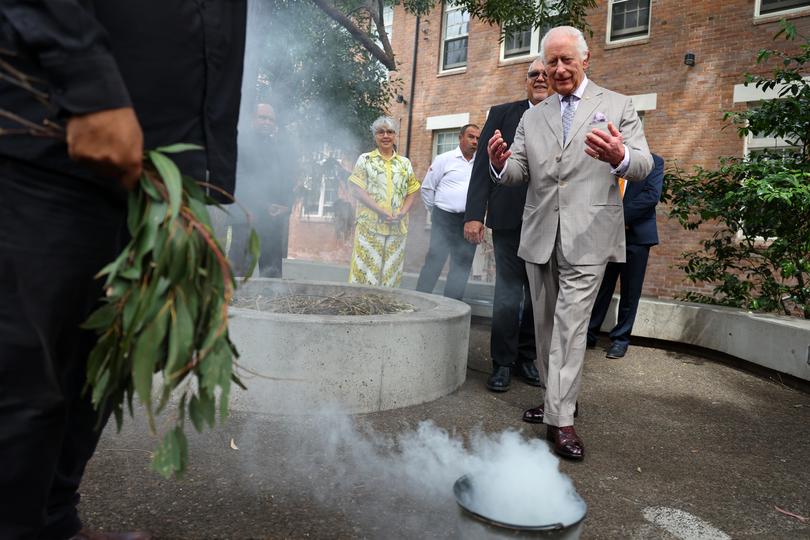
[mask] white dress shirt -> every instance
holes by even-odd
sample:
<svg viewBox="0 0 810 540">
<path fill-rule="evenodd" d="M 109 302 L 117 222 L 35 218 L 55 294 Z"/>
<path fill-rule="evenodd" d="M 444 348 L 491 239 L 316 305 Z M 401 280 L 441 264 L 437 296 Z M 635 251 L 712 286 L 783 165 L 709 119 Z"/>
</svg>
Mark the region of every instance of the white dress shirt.
<svg viewBox="0 0 810 540">
<path fill-rule="evenodd" d="M 421 186 L 421 196 L 424 204 L 429 211 L 435 206 L 447 212 L 460 213 L 465 212 L 467 194 L 474 161 L 474 156 L 468 161 L 464 156 L 459 146 L 454 149 L 439 155 L 435 159 L 427 173 Z"/>
</svg>

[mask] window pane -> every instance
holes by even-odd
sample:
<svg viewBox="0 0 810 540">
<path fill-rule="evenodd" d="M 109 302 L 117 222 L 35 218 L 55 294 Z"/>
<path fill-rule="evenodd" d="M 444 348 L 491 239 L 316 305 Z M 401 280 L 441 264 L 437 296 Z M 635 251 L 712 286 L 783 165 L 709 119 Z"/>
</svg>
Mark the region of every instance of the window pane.
<svg viewBox="0 0 810 540">
<path fill-rule="evenodd" d="M 303 199 L 303 213 L 306 215 L 319 215 L 319 208 L 322 185 L 322 179 L 307 177 L 304 183 L 305 188 Z"/>
<path fill-rule="evenodd" d="M 504 42 L 504 57 L 510 57 L 530 53 L 532 31 L 529 27 L 528 29 L 514 32 L 506 36 Z"/>
<path fill-rule="evenodd" d="M 611 25 L 612 31 L 612 35 L 616 35 L 616 33 L 624 29 L 624 17 L 623 13 L 618 13 L 614 12 L 612 16 Z"/>
<path fill-rule="evenodd" d="M 629 11 L 625 16 L 625 25 L 624 23 L 625 28 L 635 28 L 637 25 L 637 11 Z"/>
<path fill-rule="evenodd" d="M 760 14 L 764 14 L 806 6 L 810 6 L 810 0 L 761 0 Z"/>
<path fill-rule="evenodd" d="M 453 150 L 458 144 L 458 129 L 454 129 L 450 130 L 434 131 L 436 141 L 434 158 L 438 155 Z"/>
<path fill-rule="evenodd" d="M 468 31 L 469 14 L 458 10 L 446 13 L 445 34 L 446 38 L 458 37 L 467 35 Z"/>
<path fill-rule="evenodd" d="M 448 41 L 445 42 L 444 57 L 444 69 L 466 66 L 467 50 L 467 37 L 457 39 Z"/>
<path fill-rule="evenodd" d="M 383 16 L 384 28 L 390 42 L 392 37 L 393 18 L 394 11 L 392 6 L 385 6 L 383 12 Z"/>
</svg>

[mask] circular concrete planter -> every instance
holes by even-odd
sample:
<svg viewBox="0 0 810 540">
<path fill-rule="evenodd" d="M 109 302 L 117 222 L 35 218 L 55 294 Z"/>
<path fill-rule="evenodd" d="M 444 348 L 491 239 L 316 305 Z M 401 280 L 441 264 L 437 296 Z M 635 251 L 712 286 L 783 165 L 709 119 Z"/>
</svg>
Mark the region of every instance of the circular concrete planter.
<svg viewBox="0 0 810 540">
<path fill-rule="evenodd" d="M 238 373 L 249 390 L 233 389 L 230 409 L 271 414 L 306 414 L 333 409 L 349 413 L 362 413 L 392 409 L 434 400 L 455 390 L 465 381 L 471 308 L 462 302 L 412 291 L 334 283 L 253 278 L 239 288 L 237 296 L 249 297 L 285 294 L 331 296 L 341 293 L 348 296 L 372 292 L 391 295 L 416 307 L 414 312 L 372 316 L 308 315 L 270 313 L 241 308 L 231 308 L 230 334 L 240 353 Z"/>
</svg>

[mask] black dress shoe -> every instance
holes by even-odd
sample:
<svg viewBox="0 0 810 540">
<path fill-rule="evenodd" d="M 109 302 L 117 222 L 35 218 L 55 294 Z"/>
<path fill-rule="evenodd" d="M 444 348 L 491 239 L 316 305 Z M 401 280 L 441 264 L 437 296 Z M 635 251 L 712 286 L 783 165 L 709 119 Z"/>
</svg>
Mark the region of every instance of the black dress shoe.
<svg viewBox="0 0 810 540">
<path fill-rule="evenodd" d="M 488 380 L 486 385 L 489 390 L 496 392 L 504 392 L 509 389 L 511 380 L 511 367 L 498 366 L 493 371 Z"/>
<path fill-rule="evenodd" d="M 533 361 L 519 363 L 516 367 L 516 375 L 526 383 L 533 386 L 543 386 L 539 373 Z"/>
<path fill-rule="evenodd" d="M 547 429 L 547 440 L 552 442 L 554 452 L 563 457 L 575 460 L 580 460 L 584 458 L 584 445 L 582 441 L 578 436 L 573 426 L 558 427 L 549 425 Z"/>
<path fill-rule="evenodd" d="M 612 359 L 625 357 L 626 352 L 629 345 L 621 343 L 614 342 L 608 350 L 606 354 L 606 358 L 610 358 Z"/>
<path fill-rule="evenodd" d="M 589 349 L 593 349 L 596 347 L 597 343 L 597 339 L 588 337 L 586 340 L 586 348 Z"/>
<path fill-rule="evenodd" d="M 524 422 L 536 424 L 542 424 L 544 419 L 544 406 L 542 403 L 541 405 L 524 411 L 522 418 Z M 574 418 L 578 417 L 578 401 L 575 405 Z"/>
</svg>

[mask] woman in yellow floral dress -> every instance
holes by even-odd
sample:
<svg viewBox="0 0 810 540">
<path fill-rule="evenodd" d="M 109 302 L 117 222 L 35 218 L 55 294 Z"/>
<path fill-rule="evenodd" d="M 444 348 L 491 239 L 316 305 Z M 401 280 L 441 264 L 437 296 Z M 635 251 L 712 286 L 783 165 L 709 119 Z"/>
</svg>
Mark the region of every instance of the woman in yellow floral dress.
<svg viewBox="0 0 810 540">
<path fill-rule="evenodd" d="M 394 145 L 398 129 L 396 121 L 391 118 L 383 116 L 375 120 L 371 127 L 377 149 L 360 155 L 349 179 L 352 194 L 357 200 L 356 221 L 353 250 L 350 268 L 350 282 L 381 286 L 396 287 L 400 284 L 403 269 L 408 220 L 408 213 L 421 185 L 415 176 L 410 161 L 396 153 Z"/>
</svg>

